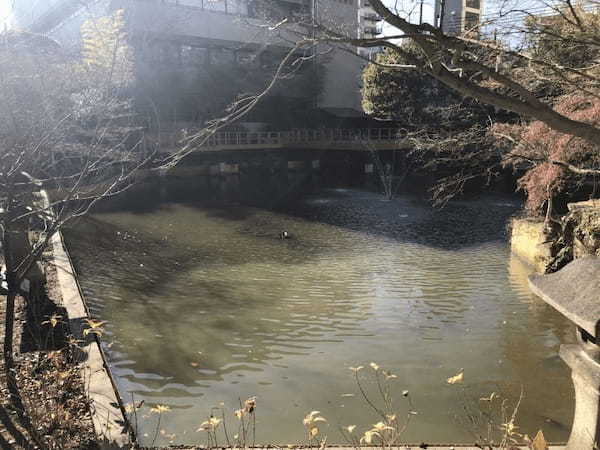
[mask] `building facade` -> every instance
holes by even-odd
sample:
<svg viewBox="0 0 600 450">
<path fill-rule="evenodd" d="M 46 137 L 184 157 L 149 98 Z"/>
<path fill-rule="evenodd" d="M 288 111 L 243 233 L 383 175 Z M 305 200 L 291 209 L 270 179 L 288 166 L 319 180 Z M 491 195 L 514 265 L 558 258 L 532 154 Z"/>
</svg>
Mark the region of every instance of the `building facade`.
<svg viewBox="0 0 600 450">
<path fill-rule="evenodd" d="M 382 21 L 381 17 L 377 14 L 370 4 L 369 0 L 358 0 L 359 4 L 358 15 L 358 36 L 363 39 L 368 39 L 373 38 L 382 33 L 381 25 Z M 376 55 L 382 51 L 382 47 L 367 47 L 358 49 L 359 54 L 369 59 L 373 59 Z"/>
<path fill-rule="evenodd" d="M 435 7 L 434 12 L 436 25 L 442 28 L 443 31 L 450 34 L 459 34 L 468 33 L 478 37 L 483 9 L 483 0 L 435 0 Z"/>
<path fill-rule="evenodd" d="M 297 30 L 287 26 L 273 27 L 285 18 L 304 17 L 351 37 L 361 37 L 376 33 L 374 12 L 367 13 L 362 0 L 317 0 L 20 0 L 13 11 L 14 23 L 17 28 L 47 35 L 75 52 L 81 47 L 81 26 L 86 20 L 104 16 L 118 9 L 125 11 L 127 35 L 134 50 L 137 76 L 142 91 L 159 96 L 162 103 L 169 104 L 166 115 L 176 116 L 189 109 L 191 103 L 202 104 L 193 115 L 186 112 L 186 119 L 209 117 L 215 113 L 207 95 L 218 96 L 217 81 L 241 80 L 245 90 L 261 86 L 260 74 L 270 75 L 298 37 Z M 352 110 L 360 115 L 360 92 L 361 72 L 365 62 L 348 50 L 324 45 L 317 52 L 317 60 L 305 64 L 297 71 L 305 77 L 302 83 L 283 83 L 274 94 L 286 99 L 297 108 L 317 107 L 332 110 Z M 203 89 L 201 79 L 209 80 L 209 88 Z M 175 88 L 180 88 L 176 95 L 169 92 Z M 223 89 L 222 96 L 228 96 Z"/>
</svg>

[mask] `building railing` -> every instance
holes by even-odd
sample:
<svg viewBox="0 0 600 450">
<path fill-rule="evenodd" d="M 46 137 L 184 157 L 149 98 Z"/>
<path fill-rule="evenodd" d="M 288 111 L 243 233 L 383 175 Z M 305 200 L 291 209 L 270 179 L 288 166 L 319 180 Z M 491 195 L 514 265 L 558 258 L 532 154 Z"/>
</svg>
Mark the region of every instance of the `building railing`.
<svg viewBox="0 0 600 450">
<path fill-rule="evenodd" d="M 232 148 L 265 145 L 271 147 L 297 146 L 304 144 L 327 143 L 336 144 L 356 144 L 368 142 L 394 142 L 403 138 L 405 134 L 394 128 L 374 128 L 372 129 L 334 129 L 282 131 L 274 132 L 217 132 L 210 136 L 204 141 L 196 145 L 202 148 L 227 147 Z M 179 133 L 167 132 L 160 132 L 160 148 L 174 148 L 183 146 L 186 142 Z"/>
</svg>

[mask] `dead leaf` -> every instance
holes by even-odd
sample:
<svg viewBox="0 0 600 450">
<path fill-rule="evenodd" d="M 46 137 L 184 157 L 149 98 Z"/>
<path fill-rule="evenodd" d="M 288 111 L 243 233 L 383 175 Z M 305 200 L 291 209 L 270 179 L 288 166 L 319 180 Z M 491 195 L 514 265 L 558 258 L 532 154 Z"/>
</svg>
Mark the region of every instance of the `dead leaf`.
<svg viewBox="0 0 600 450">
<path fill-rule="evenodd" d="M 542 430 L 539 430 L 534 439 L 532 442 L 531 447 L 532 450 L 548 450 L 548 445 L 543 434 Z"/>
<path fill-rule="evenodd" d="M 464 371 L 461 370 L 458 374 L 447 379 L 447 383 L 449 384 L 453 384 L 462 383 L 464 379 Z"/>
</svg>

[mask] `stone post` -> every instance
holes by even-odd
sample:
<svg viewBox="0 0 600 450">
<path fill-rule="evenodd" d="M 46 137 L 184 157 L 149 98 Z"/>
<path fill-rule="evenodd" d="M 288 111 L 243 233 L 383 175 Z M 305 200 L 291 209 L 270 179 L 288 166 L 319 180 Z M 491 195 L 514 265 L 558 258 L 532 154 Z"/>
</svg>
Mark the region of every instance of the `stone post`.
<svg viewBox="0 0 600 450">
<path fill-rule="evenodd" d="M 560 356 L 571 369 L 575 393 L 575 411 L 572 431 L 566 449 L 573 450 L 596 449 L 596 443 L 600 443 L 600 370 L 599 347 L 593 342 L 585 342 L 581 336 L 582 330 L 578 330 L 580 344 L 562 345 L 560 349 Z"/>
<path fill-rule="evenodd" d="M 556 273 L 548 275 L 530 275 L 529 284 L 532 291 L 574 323 L 577 328 L 578 344 L 561 345 L 559 355 L 571 369 L 575 392 L 575 411 L 573 425 L 566 450 L 597 450 L 600 443 L 600 348 L 597 343 L 600 327 L 600 258 L 591 257 L 575 260 Z"/>
</svg>

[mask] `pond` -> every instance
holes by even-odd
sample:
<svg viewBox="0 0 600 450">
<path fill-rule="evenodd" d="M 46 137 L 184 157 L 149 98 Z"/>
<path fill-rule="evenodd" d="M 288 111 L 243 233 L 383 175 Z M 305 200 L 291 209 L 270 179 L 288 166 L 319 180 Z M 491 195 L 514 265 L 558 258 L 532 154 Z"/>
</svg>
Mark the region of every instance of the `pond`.
<svg viewBox="0 0 600 450">
<path fill-rule="evenodd" d="M 400 421 L 413 412 L 402 440 L 409 442 L 473 442 L 486 430 L 478 424 L 490 408 L 499 415 L 504 397 L 509 414 L 523 391 L 516 419 L 520 431 L 533 435 L 541 428 L 550 441 L 567 440 L 573 408 L 570 374 L 557 355 L 559 344 L 571 340 L 572 329 L 563 318 L 530 293 L 525 282 L 530 269 L 509 255 L 505 221 L 520 208 L 518 201 L 501 197 L 455 202 L 441 210 L 431 209 L 424 201 L 408 196 L 385 202 L 380 195 L 359 190 L 323 189 L 272 210 L 235 204 L 153 203 L 151 208 L 98 214 L 68 231 L 67 239 L 92 316 L 107 321 L 102 341 L 124 402 L 146 401 L 137 418 L 141 444 L 206 444 L 206 435 L 196 431 L 214 407 L 225 407 L 231 435 L 235 433 L 236 421 L 233 412 L 246 397 L 257 396 L 256 443 L 285 443 L 307 442 L 302 420 L 309 411 L 318 410 L 328 421 L 320 427 L 330 443 L 346 443 L 338 428 L 356 424 L 358 434 L 381 419 L 363 400 L 350 367 L 365 366 L 359 373 L 369 396 L 379 402 L 371 361 L 397 376 L 388 382 Z M 157 429 L 157 415 L 148 412 L 156 403 L 169 406 Z M 464 370 L 464 383 L 448 384 L 446 379 Z M 494 392 L 502 396 L 490 403 L 480 400 Z M 277 235 L 285 229 L 292 237 L 282 241 Z M 140 195 L 135 201 L 142 204 L 151 200 Z"/>
</svg>

